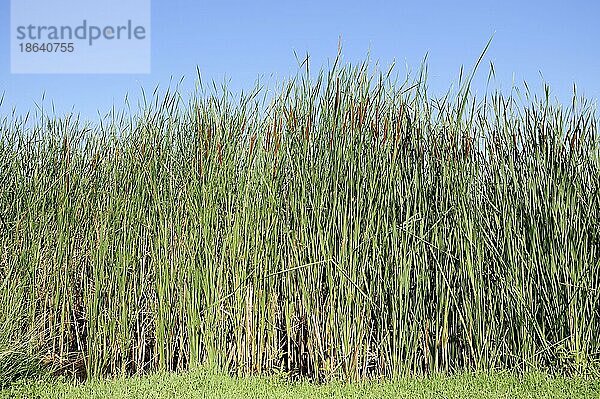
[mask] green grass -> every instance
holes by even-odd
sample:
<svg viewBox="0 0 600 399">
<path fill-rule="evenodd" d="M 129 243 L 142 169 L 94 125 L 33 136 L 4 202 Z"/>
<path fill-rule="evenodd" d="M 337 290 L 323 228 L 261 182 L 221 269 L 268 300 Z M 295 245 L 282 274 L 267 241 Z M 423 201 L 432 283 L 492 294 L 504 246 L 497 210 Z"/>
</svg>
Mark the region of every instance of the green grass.
<svg viewBox="0 0 600 399">
<path fill-rule="evenodd" d="M 85 377 L 122 376 L 158 371 L 182 371 L 203 365 L 241 376 L 283 372 L 319 381 L 502 369 L 520 372 L 539 370 L 567 375 L 594 375 L 600 363 L 600 142 L 594 104 L 574 94 L 572 105 L 552 103 L 547 87 L 541 98 L 516 88 L 508 95 L 493 92 L 477 100 L 466 85 L 440 99 L 427 96 L 426 69 L 404 80 L 366 64 L 344 66 L 336 62 L 330 71 L 303 71 L 273 91 L 258 90 L 235 99 L 231 93 L 201 86 L 187 103 L 177 91 L 157 92 L 134 110 L 115 111 L 93 126 L 72 115 L 54 117 L 43 112 L 0 119 L 0 292 L 1 316 L 0 359 L 16 345 L 32 366 L 41 362 L 58 373 Z M 16 368 L 0 381 L 9 383 L 24 374 Z"/>
<path fill-rule="evenodd" d="M 0 392 L 0 399 L 15 398 L 71 398 L 75 399 L 98 398 L 138 398 L 142 399 L 177 398 L 230 398 L 234 399 L 251 398 L 358 398 L 362 399 L 409 398 L 476 398 L 480 399 L 495 398 L 530 398 L 551 398 L 555 399 L 594 398 L 600 395 L 600 381 L 580 378 L 549 377 L 543 374 L 528 374 L 519 377 L 508 373 L 496 373 L 462 374 L 450 377 L 435 376 L 426 378 L 405 378 L 394 381 L 376 381 L 357 383 L 332 382 L 318 386 L 307 382 L 287 383 L 281 378 L 250 377 L 246 378 L 235 378 L 196 371 L 182 374 L 168 373 L 153 374 L 148 376 L 123 379 L 92 381 L 77 386 L 67 383 L 58 383 L 54 381 L 14 384 L 12 388 Z"/>
</svg>

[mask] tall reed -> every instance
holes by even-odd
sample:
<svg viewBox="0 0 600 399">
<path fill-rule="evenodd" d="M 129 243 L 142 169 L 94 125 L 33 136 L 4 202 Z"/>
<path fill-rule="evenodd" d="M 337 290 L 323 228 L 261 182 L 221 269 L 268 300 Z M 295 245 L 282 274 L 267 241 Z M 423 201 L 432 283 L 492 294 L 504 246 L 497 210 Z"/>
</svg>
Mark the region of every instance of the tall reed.
<svg viewBox="0 0 600 399">
<path fill-rule="evenodd" d="M 228 91 L 200 89 L 188 103 L 172 90 L 147 100 L 137 114 L 116 111 L 96 125 L 85 124 L 73 115 L 5 118 L 0 125 L 0 246 L 0 273 L 3 304 L 16 331 L 34 333 L 39 353 L 59 371 L 85 375 L 128 374 L 156 370 L 182 370 L 202 363 L 239 374 L 282 372 L 319 379 L 388 376 L 501 368 L 521 370 L 542 369 L 563 373 L 586 372 L 597 366 L 600 358 L 600 149 L 595 105 L 575 95 L 569 107 L 551 102 L 548 88 L 540 99 L 527 91 L 473 98 L 467 88 L 443 98 L 428 97 L 425 70 L 401 83 L 391 71 L 379 72 L 367 63 L 343 66 L 336 62 L 331 70 L 312 75 L 308 68 L 268 97 L 258 89 L 236 100 Z"/>
</svg>

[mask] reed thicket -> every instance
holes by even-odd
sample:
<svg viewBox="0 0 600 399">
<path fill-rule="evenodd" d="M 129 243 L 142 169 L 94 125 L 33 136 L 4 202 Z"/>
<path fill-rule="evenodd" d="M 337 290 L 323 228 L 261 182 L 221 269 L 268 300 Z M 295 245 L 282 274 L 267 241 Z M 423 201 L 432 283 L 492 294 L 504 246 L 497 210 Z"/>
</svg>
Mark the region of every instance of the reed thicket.
<svg viewBox="0 0 600 399">
<path fill-rule="evenodd" d="M 434 99 L 428 96 L 424 69 L 415 77 L 399 82 L 393 73 L 375 71 L 368 64 L 340 66 L 337 62 L 331 69 L 312 76 L 307 69 L 283 84 L 268 99 L 259 89 L 238 99 L 225 91 L 200 89 L 188 102 L 172 90 L 152 98 L 136 112 L 115 112 L 95 125 L 84 124 L 74 115 L 5 118 L 0 125 L 0 272 L 5 342 L 26 336 L 43 361 L 59 371 L 89 375 L 126 374 L 157 370 L 180 370 L 203 364 L 239 374 L 286 372 L 318 379 L 374 377 L 498 368 L 518 370 L 541 369 L 564 373 L 585 372 L 597 366 L 600 358 L 600 172 L 598 121 L 593 104 L 575 96 L 568 106 L 552 102 L 548 90 L 540 97 L 513 90 L 509 96 L 497 93 L 476 99 L 465 84 L 457 94 Z"/>
</svg>

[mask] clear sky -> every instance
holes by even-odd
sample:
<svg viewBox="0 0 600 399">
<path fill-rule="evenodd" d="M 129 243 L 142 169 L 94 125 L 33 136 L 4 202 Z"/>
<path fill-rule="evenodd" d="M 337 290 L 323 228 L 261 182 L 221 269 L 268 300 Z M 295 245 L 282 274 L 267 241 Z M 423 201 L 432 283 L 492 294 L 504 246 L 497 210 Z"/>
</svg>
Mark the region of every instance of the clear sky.
<svg viewBox="0 0 600 399">
<path fill-rule="evenodd" d="M 313 67 L 325 66 L 335 57 L 340 34 L 342 38 L 344 61 L 358 63 L 370 52 L 371 58 L 386 66 L 395 58 L 400 72 L 404 72 L 407 64 L 414 72 L 427 52 L 428 56 L 430 92 L 441 94 L 457 81 L 461 64 L 470 70 L 492 33 L 494 38 L 475 82 L 475 88 L 480 94 L 492 60 L 496 70 L 496 85 L 506 91 L 525 80 L 533 90 L 540 92 L 544 81 L 550 84 L 552 94 L 567 104 L 575 82 L 579 92 L 592 99 L 600 99 L 600 1 L 499 1 L 353 1 L 232 1 L 224 0 L 202 1 L 152 0 L 152 73 L 145 75 L 20 75 L 10 73 L 9 35 L 10 17 L 10 0 L 0 0 L 0 93 L 5 92 L 1 115 L 15 107 L 20 114 L 32 108 L 46 92 L 46 105 L 53 101 L 60 113 L 72 109 L 89 117 L 114 105 L 121 107 L 126 93 L 135 98 L 142 87 L 151 91 L 157 84 L 163 87 L 185 76 L 183 92 L 191 92 L 198 66 L 205 80 L 228 81 L 234 91 L 252 88 L 258 77 L 275 80 L 294 75 L 297 67 L 294 51 L 300 54 L 310 53 Z"/>
</svg>

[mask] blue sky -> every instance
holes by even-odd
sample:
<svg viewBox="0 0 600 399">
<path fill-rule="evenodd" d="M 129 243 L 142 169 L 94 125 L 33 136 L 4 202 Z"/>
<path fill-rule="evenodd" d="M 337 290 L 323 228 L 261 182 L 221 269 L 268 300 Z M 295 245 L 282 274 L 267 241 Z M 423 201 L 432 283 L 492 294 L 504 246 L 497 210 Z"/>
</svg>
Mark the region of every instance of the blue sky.
<svg viewBox="0 0 600 399">
<path fill-rule="evenodd" d="M 258 76 L 273 81 L 294 75 L 298 66 L 293 52 L 310 54 L 313 67 L 326 66 L 335 57 L 340 35 L 342 39 L 344 61 L 358 63 L 370 52 L 370 57 L 385 66 L 395 59 L 399 72 L 404 73 L 407 65 L 415 72 L 427 52 L 428 56 L 430 92 L 441 94 L 456 82 L 461 64 L 470 70 L 492 33 L 494 38 L 473 86 L 481 94 L 491 60 L 496 68 L 496 86 L 506 91 L 525 80 L 534 91 L 540 92 L 544 81 L 550 84 L 552 94 L 565 104 L 570 100 L 573 84 L 577 84 L 578 92 L 592 99 L 600 99 L 600 48 L 598 44 L 600 5 L 594 1 L 429 1 L 425 2 L 411 1 L 244 1 L 152 1 L 152 73 L 145 75 L 11 75 L 9 47 L 10 0 L 0 0 L 0 93 L 6 94 L 0 113 L 5 114 L 15 106 L 20 114 L 34 108 L 34 102 L 39 102 L 45 91 L 46 107 L 52 100 L 60 113 L 73 109 L 89 119 L 99 110 L 105 113 L 113 104 L 121 108 L 126 92 L 134 99 L 143 87 L 149 92 L 157 85 L 165 87 L 184 76 L 183 93 L 192 92 L 197 65 L 205 81 L 226 79 L 233 91 L 252 88 Z"/>
</svg>

